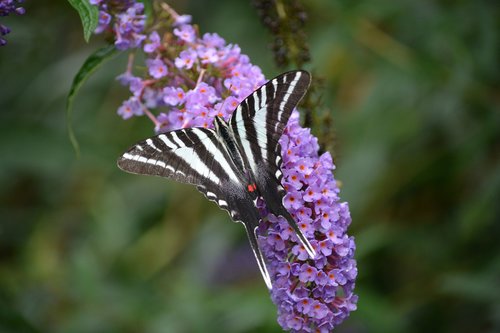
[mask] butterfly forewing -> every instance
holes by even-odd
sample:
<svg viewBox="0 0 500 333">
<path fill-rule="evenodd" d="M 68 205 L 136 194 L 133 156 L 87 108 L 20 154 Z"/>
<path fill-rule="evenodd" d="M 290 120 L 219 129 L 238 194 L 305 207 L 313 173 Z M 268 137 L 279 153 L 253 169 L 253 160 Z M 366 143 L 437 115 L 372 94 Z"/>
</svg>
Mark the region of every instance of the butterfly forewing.
<svg viewBox="0 0 500 333">
<path fill-rule="evenodd" d="M 180 182 L 198 185 L 209 183 L 220 185 L 223 179 L 229 179 L 234 182 L 239 182 L 239 178 L 234 174 L 233 168 L 227 163 L 231 161 L 223 155 L 224 151 L 219 148 L 220 144 L 213 130 L 202 128 L 193 128 L 168 132 L 142 141 L 133 146 L 118 159 L 118 166 L 123 170 L 134 174 L 154 175 L 173 179 Z"/>
<path fill-rule="evenodd" d="M 236 138 L 240 143 L 246 154 L 253 163 L 252 171 L 257 172 L 254 168 L 258 165 L 260 161 L 264 161 L 268 164 L 276 164 L 276 148 L 290 117 L 291 113 L 305 93 L 310 83 L 310 76 L 308 72 L 302 71 L 291 71 L 283 74 L 269 81 L 246 98 L 237 108 L 229 121 Z"/>
</svg>

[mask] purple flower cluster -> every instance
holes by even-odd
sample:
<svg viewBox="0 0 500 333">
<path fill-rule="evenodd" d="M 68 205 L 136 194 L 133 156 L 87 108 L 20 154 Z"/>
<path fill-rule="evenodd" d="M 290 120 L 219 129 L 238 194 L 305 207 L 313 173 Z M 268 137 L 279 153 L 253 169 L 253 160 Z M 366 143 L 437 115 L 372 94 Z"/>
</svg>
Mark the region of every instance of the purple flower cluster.
<svg viewBox="0 0 500 333">
<path fill-rule="evenodd" d="M 298 114 L 295 110 L 280 141 L 283 158 L 283 185 L 287 191 L 284 204 L 318 253 L 315 259 L 310 258 L 285 219 L 267 213 L 263 202 L 261 207 L 264 218 L 259 228 L 259 241 L 267 262 L 273 285 L 271 296 L 278 309 L 278 322 L 284 329 L 297 332 L 329 332 L 349 315 L 356 307 L 357 297 L 353 292 L 357 270 L 354 255 L 355 246 L 353 238 L 345 234 L 351 220 L 347 203 L 340 202 L 337 184 L 331 172 L 334 166 L 331 156 L 327 153 L 318 156 L 318 141 L 308 130 L 300 126 Z M 130 89 L 132 96 L 121 105 L 117 113 L 124 119 L 145 115 L 153 121 L 157 132 L 189 127 L 213 127 L 213 118 L 217 115 L 227 119 L 242 100 L 266 81 L 259 67 L 252 65 L 237 45 L 227 44 L 219 35 L 207 33 L 200 37 L 197 28 L 190 24 L 190 17 L 177 15 L 170 7 L 162 4 L 172 19 L 167 26 L 161 26 L 166 32 L 153 31 L 138 39 L 139 43 L 128 43 L 129 47 L 142 48 L 146 56 L 144 71 L 137 75 L 132 72 L 134 57 L 130 56 L 127 71 L 118 77 L 119 81 Z M 110 27 L 109 22 L 122 22 L 123 12 L 133 18 L 143 13 L 132 1 L 121 1 L 128 5 L 112 18 L 106 19 L 101 27 Z M 106 7 L 102 1 L 95 1 L 102 8 Z M 117 41 L 124 36 L 116 33 Z"/>
<path fill-rule="evenodd" d="M 101 33 L 105 31 L 111 31 L 116 35 L 115 44 L 116 48 L 120 50 L 124 50 L 140 46 L 146 36 L 142 33 L 145 27 L 146 16 L 144 14 L 144 4 L 130 0 L 118 0 L 114 1 L 98 0 L 90 0 L 90 3 L 99 7 L 99 21 L 95 33 Z"/>
<path fill-rule="evenodd" d="M 317 253 L 315 260 L 311 259 L 284 218 L 268 214 L 267 221 L 260 226 L 260 245 L 268 263 L 268 267 L 273 283 L 271 294 L 273 301 L 278 306 L 278 321 L 285 330 L 305 332 L 329 332 L 346 318 L 350 312 L 356 309 L 357 296 L 353 294 L 357 273 L 356 262 L 353 258 L 355 247 L 353 238 L 347 236 L 346 231 L 351 221 L 348 204 L 340 202 L 338 187 L 331 171 L 335 167 L 329 153 L 318 156 L 318 145 L 317 140 L 308 129 L 300 127 L 298 113 L 294 112 L 280 141 L 283 159 L 282 169 L 284 176 L 283 185 L 287 191 L 284 204 L 295 219 L 299 227 L 311 242 Z"/>
<path fill-rule="evenodd" d="M 160 112 L 157 117 L 147 111 L 147 115 L 153 120 L 156 132 L 189 127 L 212 127 L 214 116 L 218 115 L 227 119 L 241 100 L 265 82 L 263 74 L 259 68 L 251 64 L 248 57 L 242 54 L 238 45 L 227 45 L 219 35 L 207 33 L 199 37 L 196 28 L 188 23 L 190 18 L 186 16 L 179 16 L 169 40 L 165 43 L 157 31 L 153 31 L 145 39 L 143 49 L 148 57 L 145 62 L 147 71 L 141 77 L 132 75 L 132 66 L 118 78 L 121 83 L 128 86 L 133 95 L 117 111 L 125 120 L 134 115 L 144 115 L 146 109 L 165 109 L 169 112 Z"/>
<path fill-rule="evenodd" d="M 22 0 L 0 0 L 0 17 L 8 16 L 9 14 L 14 13 L 18 15 L 23 15 L 26 10 L 18 5 L 24 1 Z M 7 41 L 3 37 L 12 31 L 6 26 L 0 23 L 0 46 L 6 45 Z"/>
<path fill-rule="evenodd" d="M 224 40 L 216 34 L 206 34 L 201 38 L 197 37 L 196 31 L 193 26 L 185 24 L 174 30 L 174 34 L 177 38 L 173 41 L 181 50 L 173 61 L 163 60 L 169 65 L 171 74 L 169 82 L 161 91 L 157 100 L 157 106 L 167 106 L 169 110 L 168 115 L 164 113 L 160 114 L 159 118 L 164 119 L 169 126 L 161 125 L 156 130 L 168 130 L 195 126 L 206 127 L 211 127 L 215 116 L 217 115 L 227 119 L 240 101 L 264 82 L 264 77 L 259 68 L 250 64 L 248 57 L 241 54 L 239 47 L 234 45 L 226 45 Z M 196 79 L 191 81 L 182 74 L 189 70 L 199 73 Z M 157 60 L 162 56 L 157 54 Z M 222 74 L 214 75 L 217 71 Z M 151 65 L 148 69 L 151 73 Z"/>
</svg>

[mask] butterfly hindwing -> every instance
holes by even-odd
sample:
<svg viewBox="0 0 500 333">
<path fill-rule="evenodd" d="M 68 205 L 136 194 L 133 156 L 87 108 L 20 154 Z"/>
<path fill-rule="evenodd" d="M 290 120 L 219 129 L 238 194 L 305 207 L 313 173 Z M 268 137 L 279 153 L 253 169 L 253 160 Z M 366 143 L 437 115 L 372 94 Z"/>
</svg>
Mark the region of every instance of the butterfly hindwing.
<svg viewBox="0 0 500 333">
<path fill-rule="evenodd" d="M 221 208 L 229 213 L 233 221 L 242 223 L 246 230 L 252 250 L 255 256 L 259 269 L 268 288 L 272 289 L 271 279 L 266 266 L 264 257 L 258 245 L 256 230 L 259 224 L 261 217 L 253 199 L 245 189 L 244 187 L 240 187 L 235 184 L 231 186 L 214 187 L 201 185 L 197 186 L 198 190 L 204 194 L 207 199 L 216 203 Z"/>
</svg>

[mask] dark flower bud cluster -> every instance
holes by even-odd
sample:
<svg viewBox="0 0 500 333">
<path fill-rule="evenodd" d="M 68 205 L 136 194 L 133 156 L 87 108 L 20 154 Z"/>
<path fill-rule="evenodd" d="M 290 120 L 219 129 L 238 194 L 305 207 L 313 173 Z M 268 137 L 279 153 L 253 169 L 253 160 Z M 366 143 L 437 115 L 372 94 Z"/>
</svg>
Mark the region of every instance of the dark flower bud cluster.
<svg viewBox="0 0 500 333">
<path fill-rule="evenodd" d="M 304 26 L 307 20 L 307 14 L 299 0 L 253 0 L 252 2 L 257 11 L 262 23 L 270 30 L 274 37 L 271 47 L 273 51 L 276 63 L 282 67 L 292 64 L 299 67 L 310 60 L 310 54 L 304 30 Z"/>
<path fill-rule="evenodd" d="M 18 5 L 24 1 L 22 0 L 0 0 L 0 17 L 4 17 L 10 15 L 8 14 L 14 13 L 18 15 L 23 15 L 26 10 Z M 6 26 L 0 23 L 0 46 L 6 45 L 7 41 L 3 37 L 12 31 Z"/>
</svg>

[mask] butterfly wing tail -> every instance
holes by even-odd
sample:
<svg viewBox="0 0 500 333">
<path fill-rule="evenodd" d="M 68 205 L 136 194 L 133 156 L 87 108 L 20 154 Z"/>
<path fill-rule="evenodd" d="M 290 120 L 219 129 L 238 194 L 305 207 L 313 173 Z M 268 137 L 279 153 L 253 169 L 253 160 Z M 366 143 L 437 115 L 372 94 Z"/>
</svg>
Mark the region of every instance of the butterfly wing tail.
<svg viewBox="0 0 500 333">
<path fill-rule="evenodd" d="M 290 226 L 295 232 L 300 241 L 311 258 L 314 259 L 316 255 L 316 252 L 308 240 L 302 232 L 293 218 L 284 206 L 283 201 L 285 195 L 285 191 L 283 187 L 279 184 L 277 179 L 272 177 L 271 175 L 268 175 L 266 181 L 259 181 L 267 185 L 267 188 L 262 191 L 261 192 L 265 200 L 267 207 L 274 215 L 279 216 L 283 216 L 287 221 Z"/>
<path fill-rule="evenodd" d="M 293 218 L 285 208 L 281 205 L 272 210 L 272 212 L 276 215 L 280 215 L 284 217 L 295 232 L 300 241 L 309 255 L 312 260 L 316 257 L 316 252 L 308 240 L 302 232 Z"/>
<path fill-rule="evenodd" d="M 197 189 L 205 195 L 207 199 L 214 202 L 222 209 L 228 212 L 232 219 L 236 222 L 241 222 L 245 227 L 249 241 L 260 271 L 268 289 L 271 290 L 272 288 L 271 278 L 267 269 L 264 257 L 259 247 L 256 232 L 256 230 L 260 222 L 260 216 L 258 211 L 248 193 L 229 183 L 224 183 L 223 186 L 219 187 L 199 185 Z M 229 195 L 221 193 L 230 189 L 240 194 L 237 195 L 233 194 Z"/>
<path fill-rule="evenodd" d="M 256 259 L 259 269 L 268 288 L 270 291 L 272 288 L 272 284 L 270 276 L 265 263 L 264 257 L 258 245 L 256 230 L 257 227 L 250 223 L 244 223 L 245 228 L 249 239 L 250 244 Z"/>
</svg>

